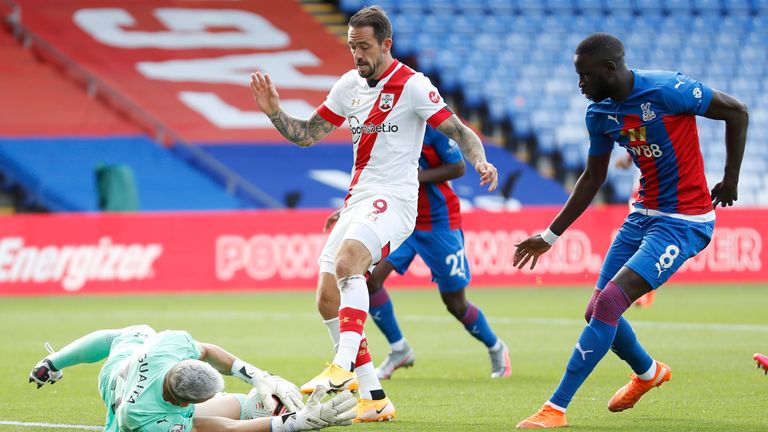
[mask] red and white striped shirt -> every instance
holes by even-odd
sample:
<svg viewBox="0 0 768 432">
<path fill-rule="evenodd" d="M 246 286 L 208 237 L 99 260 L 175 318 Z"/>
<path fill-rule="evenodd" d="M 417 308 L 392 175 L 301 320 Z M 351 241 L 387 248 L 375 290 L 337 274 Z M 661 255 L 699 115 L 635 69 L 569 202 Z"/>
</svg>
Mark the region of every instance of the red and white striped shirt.
<svg viewBox="0 0 768 432">
<path fill-rule="evenodd" d="M 436 127 L 452 115 L 438 91 L 425 76 L 395 60 L 379 81 L 372 86 L 353 69 L 342 76 L 332 88 L 325 101 L 316 111 L 321 117 L 337 126 L 341 126 L 345 120 L 349 122 L 354 148 L 354 163 L 349 191 L 345 203 L 350 204 L 369 195 L 381 193 L 412 202 L 415 207 L 418 197 L 418 165 L 426 124 Z"/>
</svg>

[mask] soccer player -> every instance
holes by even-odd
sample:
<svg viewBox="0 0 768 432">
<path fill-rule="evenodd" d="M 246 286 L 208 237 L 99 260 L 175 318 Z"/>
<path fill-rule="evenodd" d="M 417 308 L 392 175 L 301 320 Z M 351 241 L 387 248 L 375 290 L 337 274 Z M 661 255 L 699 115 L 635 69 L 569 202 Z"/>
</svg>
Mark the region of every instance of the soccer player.
<svg viewBox="0 0 768 432">
<path fill-rule="evenodd" d="M 130 431 L 155 432 L 205 432 L 230 431 L 253 432 L 281 432 L 311 430 L 336 425 L 349 425 L 354 417 L 355 399 L 349 392 L 341 393 L 326 402 L 319 402 L 326 392 L 324 388 L 312 395 L 305 407 L 296 385 L 243 361 L 214 344 L 197 342 L 187 332 L 168 330 L 158 333 L 145 324 L 118 329 L 100 330 L 85 335 L 55 353 L 45 344 L 51 353 L 33 368 L 28 379 L 40 388 L 47 383 L 54 384 L 62 378 L 64 368 L 83 363 L 92 363 L 107 359 L 98 374 L 98 388 L 107 410 L 105 432 Z M 221 394 L 224 384 L 221 374 L 232 375 L 253 386 L 254 390 L 248 394 Z M 282 414 L 284 410 L 297 411 L 292 414 L 271 416 L 272 412 Z"/>
<path fill-rule="evenodd" d="M 487 321 L 481 309 L 466 301 L 465 292 L 471 277 L 465 253 L 459 200 L 447 181 L 462 176 L 465 171 L 465 164 L 461 154 L 455 143 L 428 125 L 426 129 L 419 165 L 419 204 L 415 230 L 404 243 L 376 266 L 367 281 L 370 302 L 369 313 L 390 344 L 390 352 L 384 361 L 376 370 L 379 379 L 389 379 L 397 368 L 412 366 L 415 360 L 415 353 L 403 336 L 394 313 L 393 303 L 383 285 L 389 274 L 394 270 L 404 275 L 416 254 L 422 257 L 432 273 L 432 280 L 437 283 L 441 297 L 448 311 L 461 322 L 469 333 L 487 347 L 491 361 L 491 378 L 510 377 L 511 370 L 507 345 L 496 336 Z M 326 220 L 326 230 L 335 223 L 341 210 L 337 210 Z"/>
<path fill-rule="evenodd" d="M 375 371 L 363 332 L 369 306 L 369 300 L 364 273 L 398 247 L 412 233 L 417 213 L 418 183 L 418 161 L 426 123 L 456 141 L 467 159 L 481 176 L 481 184 L 495 190 L 499 178 L 496 168 L 487 162 L 481 140 L 453 114 L 429 79 L 393 58 L 391 52 L 393 40 L 391 23 L 381 7 L 365 7 L 351 17 L 348 30 L 348 44 L 355 66 L 337 81 L 323 104 L 306 121 L 292 117 L 280 108 L 278 94 L 269 76 L 258 72 L 252 74 L 251 87 L 256 103 L 286 139 L 303 147 L 310 146 L 347 121 L 350 127 L 354 151 L 353 175 L 343 211 L 330 234 L 319 259 L 318 307 L 338 348 L 331 365 L 300 388 L 306 394 L 320 384 L 333 389 L 360 387 L 357 421 L 377 421 L 395 418 L 395 408 L 386 396 Z"/>
<path fill-rule="evenodd" d="M 709 243 L 714 228 L 715 206 L 732 206 L 737 197 L 737 188 L 748 123 L 747 107 L 736 99 L 677 72 L 627 69 L 624 59 L 624 49 L 620 39 L 605 33 L 595 33 L 583 40 L 575 51 L 574 61 L 581 91 L 592 102 L 586 112 L 586 125 L 591 139 L 587 165 L 564 207 L 545 231 L 518 243 L 514 263 L 522 269 L 530 260 L 532 269 L 538 260 L 585 210 L 605 180 L 613 145 L 615 141 L 631 154 L 642 175 L 640 196 L 609 249 L 593 294 L 587 306 L 585 317 L 588 323 L 575 346 L 562 379 L 554 393 L 538 412 L 518 424 L 517 428 L 542 428 L 567 426 L 565 411 L 575 393 L 609 348 L 630 365 L 634 372 L 629 383 L 618 390 L 608 403 L 608 410 L 616 412 L 632 408 L 646 392 L 671 379 L 670 366 L 652 358 L 639 343 L 630 325 L 621 315 L 638 298 L 666 282 L 686 260 L 696 255 Z M 696 127 L 695 115 L 726 121 L 725 142 L 727 153 L 723 179 L 708 192 Z"/>
</svg>

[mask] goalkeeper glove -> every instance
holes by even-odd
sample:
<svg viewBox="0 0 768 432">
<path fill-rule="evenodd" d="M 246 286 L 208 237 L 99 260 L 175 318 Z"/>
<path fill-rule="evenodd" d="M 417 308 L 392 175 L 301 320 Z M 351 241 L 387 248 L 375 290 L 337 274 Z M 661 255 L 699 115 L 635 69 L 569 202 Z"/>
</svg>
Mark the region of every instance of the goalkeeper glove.
<svg viewBox="0 0 768 432">
<path fill-rule="evenodd" d="M 271 432 L 294 432 L 320 429 L 332 426 L 344 426 L 352 424 L 352 420 L 357 416 L 355 408 L 357 404 L 356 398 L 347 390 L 337 394 L 325 402 L 320 401 L 327 393 L 327 389 L 319 385 L 310 396 L 305 406 L 300 411 L 279 417 L 273 417 L 271 423 Z"/>
</svg>

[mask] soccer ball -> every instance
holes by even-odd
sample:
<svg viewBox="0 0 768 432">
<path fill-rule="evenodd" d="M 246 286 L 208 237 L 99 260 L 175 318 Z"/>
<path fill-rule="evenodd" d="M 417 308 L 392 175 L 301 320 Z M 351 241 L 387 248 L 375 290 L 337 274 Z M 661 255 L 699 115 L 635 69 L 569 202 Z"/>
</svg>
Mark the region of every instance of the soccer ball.
<svg viewBox="0 0 768 432">
<path fill-rule="evenodd" d="M 288 411 L 286 407 L 280 399 L 275 395 L 271 396 L 276 405 L 274 409 L 270 411 L 265 408 L 264 403 L 260 395 L 256 389 L 252 389 L 248 394 L 246 398 L 245 417 L 248 418 L 255 418 L 275 416 L 280 416 L 287 413 Z"/>
</svg>

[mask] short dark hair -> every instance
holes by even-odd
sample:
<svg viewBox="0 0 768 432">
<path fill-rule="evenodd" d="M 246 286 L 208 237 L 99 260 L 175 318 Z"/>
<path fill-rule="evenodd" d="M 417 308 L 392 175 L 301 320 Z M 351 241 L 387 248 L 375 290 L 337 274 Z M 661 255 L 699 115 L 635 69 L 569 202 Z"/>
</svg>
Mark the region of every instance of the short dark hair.
<svg viewBox="0 0 768 432">
<path fill-rule="evenodd" d="M 579 43 L 575 52 L 577 55 L 584 54 L 613 61 L 618 64 L 624 61 L 624 47 L 621 41 L 616 37 L 608 33 L 593 33 Z"/>
<path fill-rule="evenodd" d="M 384 39 L 392 37 L 392 26 L 390 21 L 384 10 L 380 7 L 375 5 L 365 7 L 354 14 L 350 19 L 349 26 L 355 28 L 372 27 L 375 35 L 379 43 L 383 43 Z"/>
</svg>

